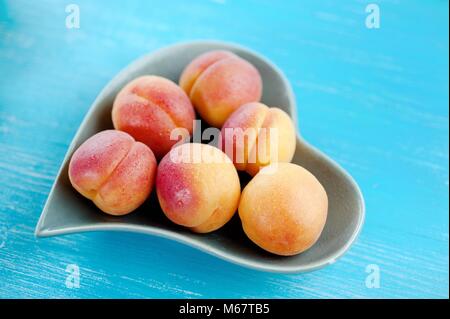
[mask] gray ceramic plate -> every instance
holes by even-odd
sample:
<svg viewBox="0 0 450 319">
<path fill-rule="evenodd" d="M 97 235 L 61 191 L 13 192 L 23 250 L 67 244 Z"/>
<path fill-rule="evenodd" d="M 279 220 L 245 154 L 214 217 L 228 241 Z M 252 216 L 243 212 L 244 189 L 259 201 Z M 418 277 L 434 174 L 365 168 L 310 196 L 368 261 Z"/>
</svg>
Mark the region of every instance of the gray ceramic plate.
<svg viewBox="0 0 450 319">
<path fill-rule="evenodd" d="M 297 118 L 295 100 L 290 84 L 278 68 L 261 56 L 245 48 L 229 43 L 206 41 L 196 41 L 173 45 L 145 56 L 134 62 L 117 75 L 103 90 L 92 105 L 70 146 L 44 208 L 36 229 L 36 235 L 42 237 L 86 231 L 109 230 L 139 232 L 164 237 L 189 245 L 216 256 L 243 266 L 261 270 L 279 272 L 300 272 L 313 270 L 332 263 L 346 251 L 356 238 L 362 226 L 364 218 L 364 204 L 362 194 L 351 176 L 330 159 L 306 142 L 298 134 L 296 151 L 293 161 L 311 171 L 326 189 L 329 199 L 329 210 L 327 222 L 319 240 L 312 248 L 296 256 L 282 257 L 267 253 L 252 243 L 243 233 L 237 213 L 227 225 L 217 231 L 209 234 L 195 234 L 173 224 L 167 220 L 161 211 L 154 195 L 142 206 L 133 213 L 123 217 L 112 217 L 100 212 L 91 202 L 80 195 L 72 188 L 67 175 L 69 160 L 74 150 L 90 136 L 104 129 L 112 128 L 111 109 L 113 101 L 118 91 L 130 80 L 140 75 L 151 74 L 163 76 L 177 82 L 182 69 L 195 57 L 206 51 L 216 49 L 226 49 L 232 51 L 246 59 L 258 68 L 263 78 L 264 89 L 262 102 L 271 106 L 278 106 L 290 114 L 295 122 Z"/>
</svg>

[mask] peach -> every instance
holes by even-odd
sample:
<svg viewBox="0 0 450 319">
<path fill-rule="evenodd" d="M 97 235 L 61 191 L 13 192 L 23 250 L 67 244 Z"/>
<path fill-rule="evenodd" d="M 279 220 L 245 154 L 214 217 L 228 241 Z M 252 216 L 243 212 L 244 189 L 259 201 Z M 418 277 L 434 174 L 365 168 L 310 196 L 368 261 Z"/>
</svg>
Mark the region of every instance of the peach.
<svg viewBox="0 0 450 319">
<path fill-rule="evenodd" d="M 263 167 L 275 162 L 290 162 L 294 155 L 296 144 L 296 136 L 295 127 L 289 115 L 279 108 L 269 107 L 261 103 L 253 102 L 244 105 L 231 114 L 223 126 L 221 132 L 220 147 L 233 161 L 238 170 L 245 171 L 253 176 Z"/>
<path fill-rule="evenodd" d="M 278 255 L 288 256 L 300 253 L 311 247 L 318 239 L 324 227 L 327 218 L 328 202 L 326 191 L 317 179 L 309 172 L 300 166 L 290 163 L 276 163 L 277 167 L 271 172 L 264 172 L 271 167 L 265 167 L 247 184 L 242 193 L 238 211 L 244 231 L 253 242 L 265 250 Z"/>
<path fill-rule="evenodd" d="M 203 119 L 211 125 L 220 128 L 231 113 L 245 103 L 260 101 L 262 93 L 262 79 L 257 69 L 247 61 L 228 51 L 223 51 L 219 50 L 205 53 L 196 58 L 185 68 L 180 77 L 179 84 L 189 96 L 197 111 Z"/>
<path fill-rule="evenodd" d="M 240 181 L 236 170 L 230 159 L 218 148 L 206 144 L 186 143 L 172 149 L 161 161 L 158 167 L 156 182 L 156 190 L 160 205 L 164 213 L 172 222 L 190 228 L 193 232 L 204 233 L 213 231 L 221 227 L 231 219 L 237 209 L 240 195 Z"/>
<path fill-rule="evenodd" d="M 114 102 L 112 112 L 112 119 L 115 128 L 128 133 L 136 139 L 150 147 L 158 159 L 162 158 L 178 140 L 171 140 L 170 136 L 172 131 L 177 128 L 183 128 L 184 138 L 192 134 L 195 117 L 195 111 L 187 95 L 178 85 L 167 79 L 157 76 L 143 76 L 135 79 L 128 83 L 117 95 Z"/>
<path fill-rule="evenodd" d="M 85 197 L 93 201 L 103 212 L 113 215 L 124 215 L 136 209 L 147 199 L 153 187 L 157 164 L 153 152 L 144 144 L 136 141 L 127 133 L 114 130 L 107 130 L 98 133 L 86 140 L 73 154 L 69 165 L 69 179 L 74 188 Z"/>
</svg>

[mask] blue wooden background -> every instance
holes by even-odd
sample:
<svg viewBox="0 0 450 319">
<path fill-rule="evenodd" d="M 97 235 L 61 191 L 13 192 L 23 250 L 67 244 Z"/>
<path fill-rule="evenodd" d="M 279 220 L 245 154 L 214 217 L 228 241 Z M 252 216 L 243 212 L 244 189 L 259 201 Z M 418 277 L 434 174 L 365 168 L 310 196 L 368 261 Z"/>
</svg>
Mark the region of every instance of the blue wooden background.
<svg viewBox="0 0 450 319">
<path fill-rule="evenodd" d="M 235 0 L 197 1 L 72 1 L 80 7 L 80 29 L 66 29 L 66 1 L 0 1 L 0 297 L 88 297 L 190 297 L 284 297 L 288 298 L 449 297 L 449 154 L 448 1 L 376 1 L 381 11 L 381 28 L 368 30 L 365 25 L 367 1 L 239 1 Z M 273 274 L 244 269 L 174 242 L 144 235 L 123 233 L 87 233 L 36 240 L 33 231 L 66 150 L 91 103 L 102 88 L 116 73 L 137 57 L 167 45 L 191 39 L 217 39 L 235 42 L 255 50 L 270 58 L 284 71 L 291 82 L 298 100 L 300 129 L 305 138 L 335 159 L 356 178 L 365 196 L 368 211 L 365 226 L 357 242 L 345 256 L 333 265 L 312 273 L 292 275 Z M 65 284 L 67 264 L 77 264 L 80 270 L 80 288 L 68 289 Z M 365 282 L 371 264 L 380 268 L 380 288 L 368 288 Z"/>
</svg>

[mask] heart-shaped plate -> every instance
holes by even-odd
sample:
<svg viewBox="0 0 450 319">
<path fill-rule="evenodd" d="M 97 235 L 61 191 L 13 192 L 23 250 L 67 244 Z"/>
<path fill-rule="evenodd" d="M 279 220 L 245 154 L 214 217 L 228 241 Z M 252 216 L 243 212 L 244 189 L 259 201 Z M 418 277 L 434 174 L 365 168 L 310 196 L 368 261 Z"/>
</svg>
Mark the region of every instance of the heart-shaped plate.
<svg viewBox="0 0 450 319">
<path fill-rule="evenodd" d="M 362 226 L 364 218 L 364 201 L 358 186 L 348 173 L 322 153 L 310 145 L 298 133 L 296 151 L 292 162 L 300 165 L 312 172 L 326 189 L 329 200 L 329 210 L 326 225 L 317 243 L 308 250 L 296 256 L 286 257 L 277 256 L 264 251 L 252 243 L 243 232 L 237 213 L 230 222 L 217 231 L 207 234 L 196 234 L 171 223 L 164 215 L 159 206 L 154 192 L 149 200 L 133 213 L 120 217 L 106 215 L 73 189 L 68 178 L 68 166 L 72 153 L 85 140 L 99 131 L 112 128 L 111 110 L 114 99 L 119 90 L 129 81 L 139 76 L 151 74 L 165 77 L 177 82 L 183 69 L 193 58 L 206 51 L 217 49 L 229 50 L 249 61 L 260 71 L 264 85 L 262 102 L 270 106 L 277 106 L 287 112 L 297 125 L 296 107 L 295 100 L 291 86 L 281 71 L 268 60 L 256 53 L 235 44 L 212 41 L 195 41 L 170 46 L 149 54 L 133 62 L 108 83 L 93 103 L 81 125 L 69 148 L 50 193 L 36 228 L 36 236 L 43 237 L 86 231 L 103 231 L 107 230 L 139 232 L 163 237 L 189 245 L 216 256 L 243 266 L 261 270 L 288 273 L 314 270 L 331 263 L 344 254 L 356 238 Z"/>
</svg>

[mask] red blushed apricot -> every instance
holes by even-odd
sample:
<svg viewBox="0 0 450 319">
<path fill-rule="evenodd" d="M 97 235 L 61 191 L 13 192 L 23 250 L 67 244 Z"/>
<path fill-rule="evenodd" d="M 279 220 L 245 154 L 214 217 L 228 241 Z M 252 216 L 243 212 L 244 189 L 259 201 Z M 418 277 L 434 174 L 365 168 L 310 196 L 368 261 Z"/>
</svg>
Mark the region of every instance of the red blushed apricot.
<svg viewBox="0 0 450 319">
<path fill-rule="evenodd" d="M 190 228 L 193 232 L 205 233 L 213 231 L 221 227 L 231 219 L 237 209 L 240 195 L 240 182 L 237 172 L 230 159 L 219 149 L 206 144 L 188 143 L 173 148 L 161 161 L 158 167 L 156 182 L 157 195 L 163 212 L 172 222 Z"/>
<path fill-rule="evenodd" d="M 84 196 L 94 202 L 103 212 L 113 215 L 124 215 L 136 209 L 147 199 L 153 187 L 157 164 L 153 152 L 144 144 L 136 141 L 127 133 L 114 130 L 107 130 L 96 134 L 84 142 L 73 154 L 69 166 L 69 179 L 74 188 Z"/>
<path fill-rule="evenodd" d="M 244 231 L 253 242 L 262 248 L 272 253 L 285 256 L 298 254 L 310 248 L 318 239 L 324 227 L 326 221 L 328 208 L 328 198 L 325 190 L 318 180 L 308 171 L 300 166 L 290 163 L 276 163 L 277 167 L 265 167 L 247 184 L 242 193 L 239 208 L 239 215 Z"/>
<path fill-rule="evenodd" d="M 224 124 L 221 131 L 221 148 L 233 161 L 238 170 L 245 171 L 253 176 L 263 167 L 275 162 L 290 162 L 294 154 L 296 145 L 296 138 L 295 127 L 289 115 L 279 108 L 272 107 L 270 108 L 261 103 L 254 102 L 246 104 L 233 112 Z"/>
<path fill-rule="evenodd" d="M 162 158 L 178 140 L 171 140 L 170 136 L 172 131 L 177 128 L 181 128 L 185 129 L 186 135 L 192 134 L 195 117 L 195 113 L 192 105 L 186 93 L 178 86 L 170 80 L 156 76 L 143 76 L 133 80 L 124 87 L 117 95 L 113 105 L 112 116 L 113 123 L 115 128 L 128 133 L 136 139 L 150 147 L 158 159 Z"/>
<path fill-rule="evenodd" d="M 246 103 L 259 101 L 262 94 L 262 79 L 257 69 L 247 61 L 228 51 L 212 51 L 203 54 L 196 58 L 186 67 L 181 76 L 179 81 L 180 85 L 189 96 L 196 109 L 203 119 L 211 125 L 217 127 L 221 127 L 230 114 L 239 107 Z"/>
<path fill-rule="evenodd" d="M 220 50 L 215 51 L 210 51 L 201 55 L 195 59 L 185 68 L 180 77 L 179 84 L 182 89 L 188 94 L 189 94 L 193 85 L 202 72 L 204 71 L 211 65 L 219 60 L 231 57 L 236 57 L 236 55 L 228 51 Z"/>
</svg>

